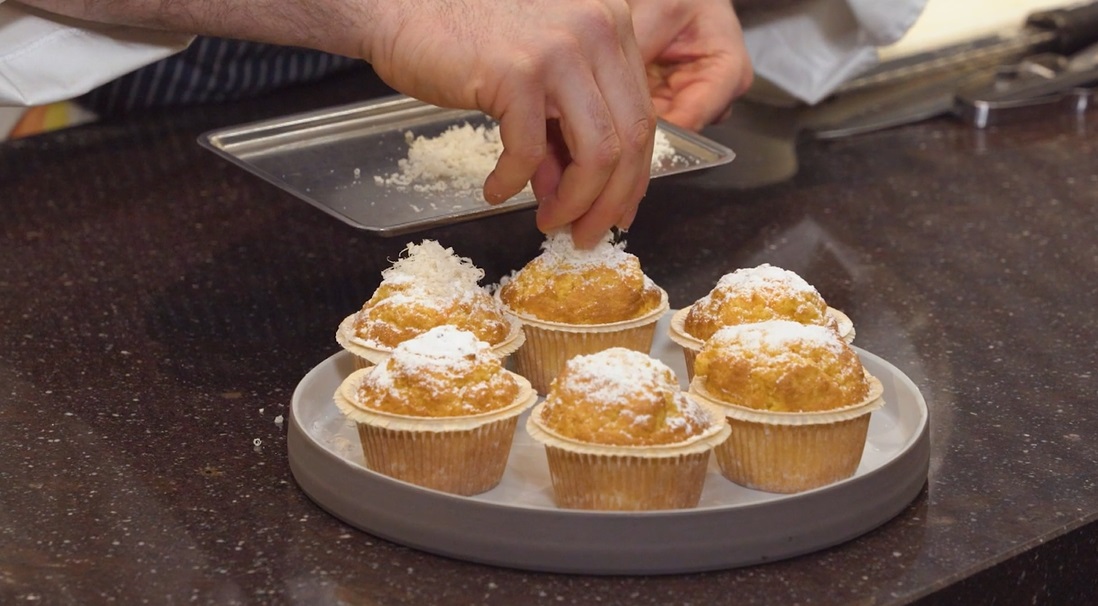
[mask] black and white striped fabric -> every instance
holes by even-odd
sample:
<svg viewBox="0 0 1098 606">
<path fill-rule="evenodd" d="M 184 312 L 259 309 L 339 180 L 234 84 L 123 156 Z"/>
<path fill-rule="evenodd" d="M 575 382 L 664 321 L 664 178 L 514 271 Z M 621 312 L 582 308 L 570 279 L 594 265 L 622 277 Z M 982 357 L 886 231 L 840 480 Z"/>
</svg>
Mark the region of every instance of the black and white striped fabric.
<svg viewBox="0 0 1098 606">
<path fill-rule="evenodd" d="M 185 50 L 168 58 L 136 70 L 93 90 L 77 99 L 80 104 L 102 116 L 149 108 L 235 100 L 249 97 L 288 85 L 310 82 L 343 70 L 366 66 L 363 61 L 306 49 L 219 38 L 199 37 Z"/>
</svg>

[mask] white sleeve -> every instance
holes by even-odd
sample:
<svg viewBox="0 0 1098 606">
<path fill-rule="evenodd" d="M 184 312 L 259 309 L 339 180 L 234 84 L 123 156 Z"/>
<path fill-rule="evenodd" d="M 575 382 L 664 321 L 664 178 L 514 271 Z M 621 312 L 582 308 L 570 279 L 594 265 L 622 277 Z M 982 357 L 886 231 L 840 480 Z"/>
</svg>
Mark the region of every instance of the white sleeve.
<svg viewBox="0 0 1098 606">
<path fill-rule="evenodd" d="M 75 97 L 119 76 L 185 49 L 194 40 L 192 36 L 136 28 L 98 24 L 67 18 L 36 10 L 18 3 L 0 1 L 0 105 L 38 105 Z"/>
<path fill-rule="evenodd" d="M 795 97 L 810 104 L 820 101 L 844 82 L 875 64 L 878 60 L 877 49 L 896 41 L 914 24 L 928 0 L 808 0 L 769 15 L 753 23 L 745 24 L 745 42 L 757 74 Z"/>
</svg>

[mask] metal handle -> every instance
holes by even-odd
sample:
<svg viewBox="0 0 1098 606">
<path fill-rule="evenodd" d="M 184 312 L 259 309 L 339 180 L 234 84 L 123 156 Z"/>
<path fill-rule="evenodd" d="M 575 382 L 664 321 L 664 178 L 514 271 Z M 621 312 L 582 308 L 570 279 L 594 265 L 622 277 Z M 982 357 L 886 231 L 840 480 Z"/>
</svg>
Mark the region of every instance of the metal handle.
<svg viewBox="0 0 1098 606">
<path fill-rule="evenodd" d="M 1098 2 L 1088 2 L 1088 3 L 1033 13 L 1025 20 L 1028 26 L 1056 32 L 1056 38 L 1049 50 L 1065 55 L 1070 55 L 1098 40 Z"/>
</svg>

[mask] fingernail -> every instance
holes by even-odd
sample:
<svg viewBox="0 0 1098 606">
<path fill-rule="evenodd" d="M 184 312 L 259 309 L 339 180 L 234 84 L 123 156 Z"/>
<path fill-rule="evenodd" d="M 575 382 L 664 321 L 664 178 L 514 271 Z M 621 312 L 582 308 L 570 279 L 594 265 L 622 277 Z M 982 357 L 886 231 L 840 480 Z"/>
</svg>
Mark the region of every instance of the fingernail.
<svg viewBox="0 0 1098 606">
<path fill-rule="evenodd" d="M 623 231 L 627 231 L 634 221 L 636 217 L 639 207 L 634 207 L 624 214 L 622 218 L 617 224 L 617 227 Z"/>
</svg>

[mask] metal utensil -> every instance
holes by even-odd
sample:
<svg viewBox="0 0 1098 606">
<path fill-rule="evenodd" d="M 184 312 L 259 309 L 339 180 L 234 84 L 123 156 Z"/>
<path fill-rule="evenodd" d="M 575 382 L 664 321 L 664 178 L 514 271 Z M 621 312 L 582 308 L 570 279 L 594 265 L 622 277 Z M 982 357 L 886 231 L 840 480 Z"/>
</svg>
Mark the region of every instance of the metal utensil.
<svg viewBox="0 0 1098 606">
<path fill-rule="evenodd" d="M 834 139 L 907 124 L 947 113 L 975 117 L 973 124 L 980 125 L 979 112 L 1017 107 L 1054 92 L 1065 94 L 1089 82 L 1094 52 L 1089 45 L 1098 42 L 1098 1 L 1065 8 L 1035 13 L 1027 18 L 1025 28 L 1016 37 L 979 40 L 926 55 L 909 58 L 904 64 L 879 69 L 852 81 L 831 99 L 801 112 L 803 130 L 818 139 Z M 1062 64 L 1049 72 L 1057 75 L 1040 81 L 1031 76 L 1019 78 L 1013 86 L 1004 86 L 1006 74 L 1025 72 L 1027 68 L 1018 66 L 1037 64 L 1036 57 L 1062 57 Z"/>
<path fill-rule="evenodd" d="M 1036 12 L 1027 17 L 1022 29 L 1014 35 L 995 35 L 917 54 L 881 64 L 843 84 L 836 92 L 840 95 L 869 88 L 888 85 L 934 74 L 952 71 L 966 72 L 1013 62 L 1027 55 L 1049 52 L 1065 55 L 1070 55 L 1098 40 L 1098 2 L 1091 1 L 1060 8 Z"/>
<path fill-rule="evenodd" d="M 1044 54 L 1032 57 L 1016 65 L 1001 69 L 994 81 L 986 85 L 962 87 L 957 94 L 954 112 L 973 125 L 980 128 L 1014 119 L 1047 114 L 1047 109 L 1052 106 L 1061 106 L 1070 112 L 1080 113 L 1091 107 L 1098 82 L 1098 43 L 1068 58 L 1055 54 Z"/>
</svg>

